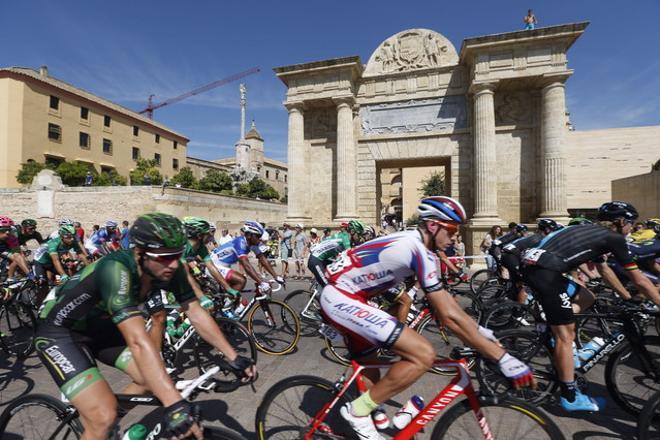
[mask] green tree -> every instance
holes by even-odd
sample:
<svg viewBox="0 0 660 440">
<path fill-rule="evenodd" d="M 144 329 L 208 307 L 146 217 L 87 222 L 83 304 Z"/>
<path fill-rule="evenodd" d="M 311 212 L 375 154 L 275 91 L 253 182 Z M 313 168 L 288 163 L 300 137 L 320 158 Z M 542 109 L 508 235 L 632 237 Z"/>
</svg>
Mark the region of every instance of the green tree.
<svg viewBox="0 0 660 440">
<path fill-rule="evenodd" d="M 17 182 L 21 184 L 30 184 L 35 176 L 41 171 L 46 168 L 45 164 L 34 161 L 28 161 L 30 162 L 23 163 L 16 177 Z"/>
<path fill-rule="evenodd" d="M 425 179 L 421 181 L 422 187 L 418 189 L 426 196 L 436 196 L 445 194 L 445 179 L 444 172 L 438 171 L 432 173 Z"/>
<path fill-rule="evenodd" d="M 249 182 L 238 186 L 237 190 L 237 194 L 245 197 L 256 198 L 267 200 L 279 199 L 279 193 L 274 188 L 257 177 L 255 177 Z"/>
<path fill-rule="evenodd" d="M 97 172 L 88 164 L 76 161 L 70 162 L 65 161 L 59 164 L 55 170 L 57 174 L 61 177 L 63 184 L 70 186 L 83 186 L 87 172 L 93 171 L 94 175 Z"/>
<path fill-rule="evenodd" d="M 406 221 L 406 226 L 417 226 L 419 222 L 419 216 L 417 213 L 413 213 Z"/>
<path fill-rule="evenodd" d="M 144 176 L 148 174 L 151 178 L 152 185 L 158 185 L 162 184 L 163 179 L 161 174 L 156 166 L 156 161 L 152 159 L 153 160 L 142 159 L 138 159 L 136 168 L 130 172 L 130 178 L 131 184 L 136 185 L 142 185 L 144 181 Z"/>
<path fill-rule="evenodd" d="M 288 195 L 286 194 L 280 198 L 280 202 L 285 204 L 288 203 Z"/>
<path fill-rule="evenodd" d="M 198 182 L 194 175 L 192 171 L 189 167 L 183 167 L 170 181 L 171 185 L 175 185 L 179 184 L 181 187 L 186 188 L 197 189 L 199 186 Z"/>
<path fill-rule="evenodd" d="M 656 171 L 660 171 L 660 159 L 658 159 L 652 167 L 652 169 Z"/>
<path fill-rule="evenodd" d="M 232 179 L 226 172 L 213 169 L 208 169 L 204 177 L 199 181 L 199 189 L 206 191 L 215 192 L 219 192 L 229 191 L 231 194 L 232 186 Z"/>
<path fill-rule="evenodd" d="M 93 186 L 127 186 L 127 178 L 117 173 L 114 169 L 108 172 L 103 172 L 93 178 Z"/>
</svg>

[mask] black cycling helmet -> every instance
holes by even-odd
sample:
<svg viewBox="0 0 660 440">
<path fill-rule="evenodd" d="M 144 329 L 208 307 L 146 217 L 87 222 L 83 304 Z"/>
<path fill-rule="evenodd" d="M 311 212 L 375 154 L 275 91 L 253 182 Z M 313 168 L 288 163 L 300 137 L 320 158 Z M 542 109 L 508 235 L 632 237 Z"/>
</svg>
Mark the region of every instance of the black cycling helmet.
<svg viewBox="0 0 660 440">
<path fill-rule="evenodd" d="M 554 231 L 560 228 L 557 222 L 551 219 L 547 218 L 543 218 L 538 221 L 537 225 L 538 229 L 543 230 L 547 230 Z"/>
<path fill-rule="evenodd" d="M 528 231 L 528 229 L 526 225 L 522 224 L 516 224 L 515 227 L 516 232 L 523 233 Z"/>
<path fill-rule="evenodd" d="M 157 212 L 142 215 L 138 217 L 131 227 L 129 234 L 130 243 L 139 248 L 146 249 L 157 249 L 161 248 L 182 249 L 187 242 L 186 235 L 183 225 L 179 219 L 171 215 Z"/>
<path fill-rule="evenodd" d="M 37 225 L 37 224 L 36 220 L 27 218 L 29 219 L 24 219 L 21 223 L 22 226 L 25 227 L 36 227 Z"/>
<path fill-rule="evenodd" d="M 598 211 L 598 220 L 603 221 L 613 221 L 622 217 L 625 220 L 633 221 L 639 217 L 637 210 L 631 205 L 622 201 L 613 201 L 602 204 Z"/>
</svg>

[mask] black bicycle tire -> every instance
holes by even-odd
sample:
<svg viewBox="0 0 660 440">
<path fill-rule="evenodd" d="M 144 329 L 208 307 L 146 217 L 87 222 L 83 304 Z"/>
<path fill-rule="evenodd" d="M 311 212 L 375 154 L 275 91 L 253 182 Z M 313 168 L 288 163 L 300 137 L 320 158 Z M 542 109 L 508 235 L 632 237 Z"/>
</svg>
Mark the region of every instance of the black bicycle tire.
<svg viewBox="0 0 660 440">
<path fill-rule="evenodd" d="M 495 331 L 519 328 L 522 324 L 514 320 L 512 311 L 516 308 L 520 308 L 529 312 L 532 309 L 527 305 L 522 304 L 512 301 L 506 301 L 492 306 L 488 311 L 483 313 L 480 321 L 480 325 Z M 494 321 L 494 315 L 499 312 L 504 312 L 511 308 L 510 316 L 504 321 L 501 320 L 496 323 Z"/>
<path fill-rule="evenodd" d="M 214 427 L 204 427 L 203 438 L 206 440 L 243 440 L 244 437 L 232 431 L 225 428 L 213 426 Z"/>
<path fill-rule="evenodd" d="M 541 356 L 548 359 L 549 365 L 552 371 L 543 373 L 547 382 L 545 389 L 540 388 L 542 384 L 540 381 L 536 390 L 526 389 L 516 390 L 512 390 L 509 381 L 503 375 L 499 374 L 499 368 L 495 363 L 482 357 L 478 357 L 474 370 L 482 393 L 499 398 L 521 400 L 535 405 L 539 405 L 549 400 L 558 390 L 559 384 L 554 368 L 552 354 L 548 352 L 544 344 L 542 344 L 537 333 L 533 331 L 522 329 L 514 329 L 510 330 L 505 330 L 496 334 L 499 340 L 511 355 L 518 357 L 521 361 L 529 365 L 529 360 L 541 351 L 543 351 Z M 531 341 L 529 345 L 533 350 L 530 356 L 526 354 L 524 355 L 513 350 L 506 344 L 506 340 L 515 336 Z M 498 392 L 492 384 L 485 378 L 491 376 L 491 373 L 496 370 L 498 379 L 498 383 L 506 384 L 506 389 Z M 540 373 L 537 369 L 534 373 L 538 380 Z M 510 391 L 516 394 L 511 396 Z"/>
<path fill-rule="evenodd" d="M 338 363 L 345 366 L 349 366 L 351 363 L 350 359 L 343 356 L 339 354 L 332 341 L 330 338 L 324 337 L 324 341 L 327 349 L 329 353 L 333 356 Z"/>
<path fill-rule="evenodd" d="M 225 337 L 231 342 L 231 337 L 226 334 L 226 327 L 229 326 L 236 328 L 244 335 L 249 343 L 249 356 L 245 356 L 252 359 L 256 366 L 258 350 L 252 337 L 246 327 L 237 321 L 222 317 L 215 317 L 216 322 L 225 334 Z M 206 370 L 201 354 L 202 347 L 206 349 L 210 346 L 200 336 L 197 336 L 193 350 L 193 355 L 199 374 L 204 374 Z M 230 370 L 223 369 L 222 372 L 228 380 L 224 380 L 217 375 L 213 378 L 218 381 L 236 385 L 236 387 L 240 386 L 240 379 L 235 376 Z M 221 362 L 210 361 L 209 366 L 221 365 Z M 242 351 L 238 353 L 244 355 Z M 233 343 L 232 346 L 236 348 Z"/>
<path fill-rule="evenodd" d="M 23 350 L 19 352 L 8 347 L 5 340 L 6 338 L 0 333 L 0 345 L 5 352 L 15 356 L 19 359 L 26 359 L 34 350 L 34 340 L 36 333 L 37 320 L 32 308 L 28 305 L 14 301 L 6 304 L 0 305 L 0 320 L 4 319 L 5 317 L 4 313 L 14 313 L 11 307 L 22 309 L 30 321 L 30 326 L 32 330 L 30 340 Z M 18 320 L 23 321 L 20 317 L 17 317 Z"/>
<path fill-rule="evenodd" d="M 256 435 L 259 440 L 267 440 L 266 433 L 269 428 L 264 418 L 267 416 L 268 408 L 273 402 L 277 396 L 287 389 L 303 385 L 315 386 L 334 395 L 336 391 L 333 383 L 328 380 L 319 377 L 308 375 L 299 375 L 283 379 L 275 384 L 269 389 L 265 393 L 257 410 L 255 416 L 255 429 Z M 343 403 L 351 401 L 354 397 L 349 389 L 340 399 L 334 408 L 340 408 Z"/>
<path fill-rule="evenodd" d="M 268 304 L 275 304 L 281 307 L 280 312 L 280 317 L 284 319 L 283 311 L 286 310 L 289 312 L 295 330 L 294 338 L 284 349 L 277 351 L 270 349 L 261 343 L 259 339 L 255 336 L 254 329 L 254 318 L 257 311 L 263 307 L 258 301 L 251 309 L 248 314 L 247 321 L 247 327 L 258 349 L 268 354 L 279 356 L 287 354 L 294 350 L 301 336 L 301 327 L 300 322 L 296 313 L 289 305 L 282 301 L 273 299 L 269 299 Z M 290 325 L 288 321 L 286 325 Z"/>
<path fill-rule="evenodd" d="M 623 357 L 635 353 L 628 341 L 626 341 L 611 354 L 606 365 L 605 374 L 605 381 L 608 391 L 616 403 L 624 410 L 630 414 L 636 416 L 640 414 L 641 410 L 628 402 L 618 387 L 616 377 L 616 369 Z M 651 345 L 660 346 L 660 336 L 642 336 L 642 343 L 645 345 Z M 660 381 L 655 381 L 658 386 L 654 391 L 660 391 Z"/>
<path fill-rule="evenodd" d="M 658 418 L 655 414 L 660 411 L 660 391 L 655 393 L 651 399 L 649 399 L 645 406 L 643 411 L 639 415 L 637 423 L 638 437 L 639 440 L 650 440 L 649 431 L 654 420 L 657 422 Z M 660 431 L 660 426 L 658 428 Z"/>
<path fill-rule="evenodd" d="M 310 297 L 315 293 L 307 289 L 297 289 L 288 294 L 284 299 L 284 302 L 288 304 L 298 315 L 301 326 L 301 337 L 314 336 L 318 336 L 320 327 L 323 322 L 322 320 L 315 320 L 302 316 L 302 312 L 290 305 L 291 300 L 296 296 L 302 294 L 306 295 L 305 305 Z M 315 298 L 314 300 L 318 305 L 318 302 Z M 320 310 L 320 304 L 318 306 Z"/>
<path fill-rule="evenodd" d="M 549 436 L 553 440 L 562 440 L 565 438 L 556 424 L 547 414 L 536 407 L 526 402 L 510 399 L 512 400 L 492 401 L 481 401 L 479 405 L 483 408 L 494 407 L 507 407 L 516 411 L 526 417 L 537 422 Z M 435 425 L 431 435 L 431 440 L 442 440 L 452 424 L 460 417 L 466 413 L 472 411 L 468 400 L 465 399 L 451 407 L 442 415 Z M 511 419 L 507 418 L 506 423 L 511 423 Z"/>
<path fill-rule="evenodd" d="M 43 394 L 29 394 L 16 399 L 7 406 L 0 416 L 0 438 L 4 438 L 5 431 L 11 419 L 19 411 L 21 407 L 29 404 L 42 406 L 51 409 L 60 418 L 66 416 L 68 406 L 59 400 L 51 396 Z M 69 427 L 76 437 L 74 438 L 80 438 L 83 432 L 83 428 L 81 423 L 77 417 L 68 422 Z"/>
<path fill-rule="evenodd" d="M 433 373 L 445 376 L 456 376 L 456 367 L 450 367 L 444 368 L 439 366 L 435 366 L 430 369 Z M 423 335 L 423 330 L 430 324 L 435 326 L 435 321 L 430 313 L 429 316 L 428 314 L 414 330 L 421 335 Z M 469 358 L 468 361 L 468 368 L 471 369 L 473 368 L 475 362 L 475 358 Z M 433 350 L 438 350 L 435 346 Z"/>
<path fill-rule="evenodd" d="M 480 285 L 476 285 L 476 280 L 478 276 L 485 273 L 488 274 L 487 280 L 494 277 L 493 273 L 488 269 L 482 269 L 473 273 L 471 277 L 470 276 L 469 284 L 471 292 L 476 294 L 481 284 Z"/>
</svg>

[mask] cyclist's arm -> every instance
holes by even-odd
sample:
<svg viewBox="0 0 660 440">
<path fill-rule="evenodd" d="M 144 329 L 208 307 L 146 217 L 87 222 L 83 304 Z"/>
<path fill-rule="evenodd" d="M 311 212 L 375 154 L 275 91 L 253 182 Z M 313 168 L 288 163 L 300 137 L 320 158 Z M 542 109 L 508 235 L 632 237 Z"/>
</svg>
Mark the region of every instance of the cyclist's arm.
<svg viewBox="0 0 660 440">
<path fill-rule="evenodd" d="M 58 253 L 50 253 L 49 255 L 50 257 L 56 272 L 58 275 L 62 276 L 66 275 L 66 274 L 60 260 L 59 255 Z"/>
<path fill-rule="evenodd" d="M 197 299 L 201 299 L 204 295 L 204 293 L 199 285 L 192 275 L 190 269 L 190 268 L 187 262 L 183 262 L 185 263 L 182 263 L 185 269 L 186 277 Z"/>
<path fill-rule="evenodd" d="M 24 274 L 29 274 L 30 270 L 26 259 L 22 252 L 15 252 L 17 253 L 10 254 L 8 258 L 13 262 L 17 264 L 19 268 L 23 271 Z"/>
<path fill-rule="evenodd" d="M 637 287 L 642 294 L 648 299 L 652 301 L 657 305 L 660 306 L 660 294 L 657 289 L 653 284 L 639 269 L 626 271 L 626 274 L 630 279 Z"/>
<path fill-rule="evenodd" d="M 144 319 L 140 316 L 134 316 L 121 321 L 117 326 L 121 333 L 136 363 L 137 367 L 145 381 L 145 385 L 161 402 L 165 408 L 183 399 L 175 387 L 171 379 L 167 373 L 160 355 L 146 331 L 144 323 Z"/>
<path fill-rule="evenodd" d="M 254 268 L 249 261 L 247 255 L 239 257 L 239 262 L 245 271 L 255 282 L 260 283 L 264 282 L 264 281 L 257 271 Z"/>
<path fill-rule="evenodd" d="M 628 291 L 621 282 L 617 276 L 612 269 L 608 266 L 606 262 L 600 262 L 596 264 L 597 270 L 605 281 L 620 295 L 623 299 L 628 300 L 632 298 L 631 294 Z"/>
<path fill-rule="evenodd" d="M 269 274 L 274 278 L 272 279 L 277 279 L 278 276 L 274 270 L 272 266 L 266 257 L 263 253 L 260 253 L 257 257 L 257 258 L 262 264 L 266 269 Z"/>
</svg>

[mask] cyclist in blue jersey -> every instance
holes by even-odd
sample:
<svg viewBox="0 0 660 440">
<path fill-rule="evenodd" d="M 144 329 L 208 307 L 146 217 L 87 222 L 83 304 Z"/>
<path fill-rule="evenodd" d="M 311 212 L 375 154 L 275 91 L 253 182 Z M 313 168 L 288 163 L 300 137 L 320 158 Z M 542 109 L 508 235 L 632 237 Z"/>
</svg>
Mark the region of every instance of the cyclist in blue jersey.
<svg viewBox="0 0 660 440">
<path fill-rule="evenodd" d="M 284 284 L 284 279 L 276 274 L 260 247 L 261 239 L 265 236 L 266 232 L 264 228 L 260 223 L 253 221 L 246 221 L 241 229 L 243 234 L 236 237 L 230 241 L 219 246 L 211 252 L 211 261 L 233 289 L 240 291 L 245 287 L 247 280 L 245 276 L 238 272 L 231 269 L 232 265 L 238 262 L 249 276 L 257 283 L 260 291 L 267 292 L 271 290 L 270 284 L 263 279 L 257 270 L 253 267 L 248 258 L 250 252 L 252 252 L 275 280 L 281 284 Z"/>
</svg>

